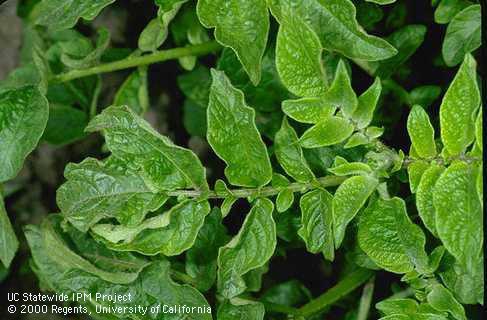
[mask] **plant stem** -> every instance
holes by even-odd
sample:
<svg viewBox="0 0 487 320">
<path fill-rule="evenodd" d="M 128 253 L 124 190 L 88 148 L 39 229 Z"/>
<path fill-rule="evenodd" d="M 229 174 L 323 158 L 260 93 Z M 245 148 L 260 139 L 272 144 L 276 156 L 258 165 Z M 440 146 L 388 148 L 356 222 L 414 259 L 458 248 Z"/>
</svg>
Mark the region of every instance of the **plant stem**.
<svg viewBox="0 0 487 320">
<path fill-rule="evenodd" d="M 357 320 L 367 320 L 373 296 L 374 288 L 375 277 L 372 277 L 364 287 L 363 290 L 362 295 L 358 309 Z"/>
<path fill-rule="evenodd" d="M 170 274 L 173 279 L 186 284 L 189 284 L 195 287 L 196 283 L 195 279 L 183 272 L 178 271 L 173 269 L 171 269 L 170 272 Z"/>
<path fill-rule="evenodd" d="M 222 46 L 215 41 L 211 41 L 200 44 L 183 47 L 157 51 L 150 54 L 139 56 L 130 56 L 124 59 L 108 63 L 98 65 L 87 69 L 75 70 L 60 74 L 53 77 L 51 81 L 58 82 L 64 82 L 91 75 L 104 73 L 156 63 L 188 56 L 199 56 L 220 50 Z"/>
<path fill-rule="evenodd" d="M 300 311 L 297 309 L 293 307 L 288 306 L 264 301 L 259 301 L 264 305 L 266 312 L 273 312 L 285 314 L 294 316 L 298 316 L 301 315 Z"/>
<path fill-rule="evenodd" d="M 177 197 L 182 196 L 195 198 L 202 196 L 212 199 L 226 198 L 230 196 L 238 198 L 246 198 L 252 196 L 259 196 L 266 197 L 276 195 L 283 190 L 289 190 L 293 192 L 303 192 L 318 187 L 328 187 L 337 186 L 347 179 L 347 177 L 335 176 L 325 176 L 327 177 L 318 178 L 315 182 L 303 183 L 296 182 L 282 187 L 274 187 L 252 188 L 236 189 L 230 190 L 230 193 L 226 192 L 219 192 L 212 190 L 208 191 L 192 190 L 179 190 L 167 192 L 166 194 L 171 197 Z"/>
<path fill-rule="evenodd" d="M 299 309 L 301 316 L 307 317 L 315 314 L 319 312 L 333 304 L 357 288 L 368 280 L 374 273 L 370 270 L 361 268 L 362 269 L 358 269 L 340 281 L 333 287 L 315 299 L 306 304 Z"/>
</svg>

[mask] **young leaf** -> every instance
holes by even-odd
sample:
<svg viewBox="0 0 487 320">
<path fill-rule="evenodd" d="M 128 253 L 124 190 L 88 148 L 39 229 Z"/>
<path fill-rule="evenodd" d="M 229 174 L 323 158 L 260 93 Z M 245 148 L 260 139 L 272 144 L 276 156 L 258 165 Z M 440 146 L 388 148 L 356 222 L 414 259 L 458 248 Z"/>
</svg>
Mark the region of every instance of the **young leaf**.
<svg viewBox="0 0 487 320">
<path fill-rule="evenodd" d="M 225 226 L 222 223 L 222 216 L 219 210 L 214 208 L 209 215 L 205 218 L 205 222 L 199 231 L 193 246 L 186 252 L 186 259 L 185 270 L 188 275 L 196 279 L 196 288 L 202 291 L 207 291 L 212 287 L 216 279 L 217 269 L 217 263 L 218 249 L 224 245 L 228 241 L 228 237 Z"/>
<path fill-rule="evenodd" d="M 308 165 L 304 156 L 296 133 L 292 126 L 288 122 L 285 117 L 282 122 L 281 128 L 277 133 L 275 137 L 275 154 L 280 164 L 286 172 L 289 175 L 297 181 L 302 182 L 308 182 L 316 178 Z"/>
<path fill-rule="evenodd" d="M 305 148 L 314 148 L 334 145 L 344 141 L 353 133 L 354 127 L 348 120 L 341 117 L 333 116 L 319 122 L 308 130 L 301 136 L 300 141 L 301 146 Z"/>
<path fill-rule="evenodd" d="M 46 26 L 53 30 L 58 30 L 71 28 L 77 23 L 80 18 L 87 20 L 92 20 L 100 13 L 102 9 L 115 1 L 116 0 L 86 0 L 82 1 L 72 0 L 41 0 L 35 7 L 32 13 L 32 17 L 35 23 L 41 25 Z"/>
<path fill-rule="evenodd" d="M 360 59 L 373 61 L 386 59 L 398 53 L 391 45 L 384 40 L 374 36 L 368 35 L 358 24 L 356 17 L 356 10 L 354 4 L 348 0 L 334 0 L 330 1 L 318 0 L 299 0 L 296 4 L 289 0 L 270 0 L 272 10 L 274 12 L 284 7 L 292 5 L 294 10 L 293 14 L 308 22 L 311 27 L 320 38 L 323 48 L 332 51 L 336 51 L 352 59 Z"/>
<path fill-rule="evenodd" d="M 372 170 L 369 165 L 359 162 L 354 162 L 350 163 L 345 163 L 338 165 L 337 165 L 332 168 L 331 168 L 327 170 L 335 175 L 341 176 L 354 175 L 367 175 L 372 173 Z"/>
<path fill-rule="evenodd" d="M 156 210 L 165 202 L 166 198 L 162 195 L 156 194 L 154 189 L 143 180 L 139 175 L 128 169 L 125 163 L 115 158 L 110 158 L 103 162 L 91 158 L 87 158 L 79 164 L 68 164 L 64 174 L 67 180 L 57 191 L 57 203 L 64 217 L 80 231 L 85 232 L 102 218 L 115 217 L 121 224 L 134 226 L 140 223 L 148 212 Z"/>
<path fill-rule="evenodd" d="M 335 248 L 339 248 L 344 238 L 347 225 L 348 225 L 363 206 L 369 197 L 376 188 L 378 184 L 377 179 L 367 176 L 355 176 L 346 180 L 337 189 L 333 198 L 333 229 Z"/>
<path fill-rule="evenodd" d="M 231 320 L 235 319 L 244 320 L 263 320 L 265 312 L 264 306 L 262 303 L 243 299 L 239 298 L 235 298 L 224 302 L 218 309 L 217 320 Z"/>
<path fill-rule="evenodd" d="M 178 255 L 192 247 L 199 231 L 203 224 L 206 216 L 210 211 L 210 207 L 207 201 L 186 200 L 173 207 L 167 212 L 159 216 L 148 219 L 147 223 L 143 223 L 138 226 L 130 226 L 98 225 L 93 228 L 93 231 L 104 239 L 105 244 L 111 249 L 119 251 L 133 251 L 141 253 L 145 255 L 154 255 L 161 253 L 166 256 L 171 256 Z"/>
<path fill-rule="evenodd" d="M 434 139 L 434 131 L 433 127 L 430 122 L 428 114 L 424 110 L 421 106 L 415 105 L 411 110 L 408 118 L 407 125 L 407 129 L 413 145 L 415 150 L 419 156 L 423 158 L 428 158 L 436 156 L 436 147 Z"/>
<path fill-rule="evenodd" d="M 265 145 L 255 125 L 255 111 L 245 104 L 243 93 L 239 90 L 234 88 L 224 73 L 213 69 L 212 73 L 213 81 L 211 88 L 209 105 L 207 111 L 208 126 L 207 137 L 209 143 L 220 158 L 226 162 L 225 174 L 231 184 L 240 186 L 253 187 L 259 187 L 265 185 L 271 180 L 272 170 Z"/>
<path fill-rule="evenodd" d="M 426 170 L 431 166 L 428 162 L 421 160 L 416 160 L 408 164 L 407 169 L 408 174 L 409 178 L 410 189 L 412 193 L 416 193 L 418 187 L 420 183 L 422 176 Z"/>
<path fill-rule="evenodd" d="M 307 193 L 301 197 L 300 203 L 301 213 L 302 214 L 301 219 L 302 226 L 298 231 L 299 236 L 305 241 L 307 250 L 312 253 L 322 252 L 327 260 L 333 261 L 334 257 L 334 251 L 332 227 L 332 202 L 333 196 L 324 189 L 317 189 Z"/>
<path fill-rule="evenodd" d="M 422 106 L 425 108 L 429 107 L 440 95 L 442 91 L 441 87 L 433 85 L 426 85 L 420 86 L 415 88 L 409 92 L 409 99 L 412 106 L 417 104 Z"/>
<path fill-rule="evenodd" d="M 289 12 L 283 13 L 278 19 L 280 23 L 279 31 L 277 36 L 276 55 L 276 66 L 283 84 L 287 87 L 289 91 L 298 96 L 305 97 L 315 97 L 323 94 L 327 86 L 321 60 L 322 49 L 319 39 L 315 33 L 303 20 Z"/>
<path fill-rule="evenodd" d="M 396 299 L 390 298 L 382 301 L 377 303 L 375 307 L 384 315 L 400 314 L 414 314 L 418 312 L 418 304 L 415 300 L 407 298 L 402 298 Z"/>
<path fill-rule="evenodd" d="M 2 198 L 0 194 L 0 260 L 5 268 L 9 268 L 10 264 L 12 261 L 18 248 L 19 244 L 16 236 L 8 216 L 5 207 L 5 206 Z"/>
<path fill-rule="evenodd" d="M 146 122 L 126 106 L 114 106 L 107 108 L 90 122 L 86 130 L 90 132 L 97 131 L 103 131 L 108 148 L 115 156 L 138 168 L 145 181 L 158 190 L 165 190 L 193 188 L 199 190 L 208 190 L 208 186 L 205 175 L 205 170 L 197 156 L 190 150 L 175 145 L 166 137 L 159 134 Z"/>
<path fill-rule="evenodd" d="M 197 13 L 200 20 L 203 25 L 208 28 L 215 28 L 215 38 L 224 45 L 230 47 L 234 50 L 254 85 L 256 85 L 260 82 L 261 74 L 261 63 L 267 42 L 269 27 L 269 15 L 265 1 L 259 0 L 199 0 L 197 6 Z"/>
<path fill-rule="evenodd" d="M 236 296 L 245 291 L 246 285 L 243 276 L 248 272 L 264 265 L 271 258 L 276 246 L 276 227 L 272 217 L 273 205 L 270 200 L 264 198 L 257 200 L 248 214 L 238 234 L 232 240 L 219 250 L 218 261 L 218 290 L 225 298 L 231 298 Z"/>
<path fill-rule="evenodd" d="M 285 190 L 280 191 L 277 196 L 276 199 L 276 210 L 281 213 L 289 209 L 293 203 L 294 201 L 294 192 L 288 189 L 283 189 Z"/>
<path fill-rule="evenodd" d="M 358 101 L 355 93 L 351 85 L 351 80 L 344 62 L 341 59 L 338 64 L 334 79 L 330 87 L 325 94 L 323 99 L 329 104 L 336 108 L 338 108 L 342 111 L 346 118 L 351 118 L 358 106 Z"/>
<path fill-rule="evenodd" d="M 332 116 L 336 109 L 336 107 L 330 104 L 322 98 L 300 98 L 302 99 L 286 100 L 282 102 L 282 110 L 286 115 L 295 120 L 299 122 L 306 123 L 315 124 L 322 120 Z"/>
<path fill-rule="evenodd" d="M 419 215 L 427 229 L 434 235 L 437 236 L 436 225 L 436 212 L 435 208 L 433 204 L 434 188 L 437 181 L 440 176 L 444 170 L 443 166 L 433 163 L 432 163 L 428 169 L 424 171 L 416 191 L 416 204 L 418 211 Z"/>
<path fill-rule="evenodd" d="M 433 191 L 433 201 L 436 212 L 436 227 L 439 237 L 448 251 L 462 264 L 469 270 L 473 270 L 473 264 L 476 258 L 481 253 L 483 236 L 482 229 L 482 214 L 481 205 L 476 190 L 475 182 L 476 174 L 474 167 L 462 162 L 456 162 L 446 169 L 437 181 Z"/>
<path fill-rule="evenodd" d="M 38 89 L 32 86 L 26 86 L 15 90 L 11 90 L 0 93 L 0 183 L 11 179 L 16 176 L 22 167 L 24 161 L 27 156 L 36 146 L 46 126 L 48 118 L 48 100 L 40 93 Z"/>
<path fill-rule="evenodd" d="M 367 127 L 371 123 L 375 109 L 379 100 L 382 89 L 382 86 L 379 78 L 375 78 L 374 83 L 363 93 L 358 97 L 358 104 L 357 108 L 353 113 L 352 120 L 355 121 L 358 129 L 363 129 Z"/>
<path fill-rule="evenodd" d="M 446 64 L 449 66 L 453 66 L 459 64 L 464 59 L 465 55 L 477 49 L 481 44 L 481 8 L 479 4 L 475 5 L 472 5 L 464 9 L 454 16 L 448 26 L 442 48 L 442 54 Z"/>
<path fill-rule="evenodd" d="M 61 56 L 61 60 L 67 67 L 75 69 L 81 69 L 90 67 L 97 64 L 99 62 L 100 58 L 109 45 L 110 39 L 110 34 L 107 28 L 102 28 L 98 30 L 98 37 L 96 41 L 96 46 L 94 50 L 90 52 L 86 55 L 82 57 L 72 57 L 71 55 L 64 53 Z"/>
<path fill-rule="evenodd" d="M 427 300 L 430 305 L 435 309 L 439 311 L 445 311 L 451 314 L 455 319 L 460 320 L 466 320 L 465 311 L 463 307 L 454 297 L 451 292 L 440 284 L 435 284 L 430 291 L 427 296 Z"/>
<path fill-rule="evenodd" d="M 359 223 L 358 236 L 359 245 L 374 262 L 388 271 L 396 273 L 406 273 L 413 270 L 414 266 L 419 272 L 426 271 L 428 264 L 428 257 L 424 251 L 425 237 L 421 229 L 416 225 L 412 223 L 407 214 L 405 204 L 402 199 L 396 197 L 389 200 L 379 199 L 374 202 L 361 214 Z"/>
</svg>

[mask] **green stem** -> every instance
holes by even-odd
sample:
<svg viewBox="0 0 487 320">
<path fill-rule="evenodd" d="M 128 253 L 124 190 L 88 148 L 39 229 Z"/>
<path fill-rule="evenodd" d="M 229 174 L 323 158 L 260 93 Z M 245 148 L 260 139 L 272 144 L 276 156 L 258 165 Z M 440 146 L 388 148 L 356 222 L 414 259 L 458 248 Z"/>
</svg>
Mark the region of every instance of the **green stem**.
<svg viewBox="0 0 487 320">
<path fill-rule="evenodd" d="M 221 49 L 221 45 L 214 41 L 210 41 L 201 44 L 184 47 L 158 51 L 153 53 L 141 56 L 130 56 L 124 59 L 104 64 L 101 64 L 87 69 L 75 70 L 57 75 L 53 77 L 52 81 L 57 82 L 64 82 L 79 78 L 97 74 L 105 73 L 134 67 L 147 65 L 188 56 L 198 56 L 205 55 L 209 53 L 217 51 Z"/>
<path fill-rule="evenodd" d="M 171 269 L 170 272 L 172 278 L 177 281 L 194 286 L 197 284 L 195 280 L 195 279 L 183 272 L 178 271 L 173 269 Z"/>
<path fill-rule="evenodd" d="M 356 320 L 367 320 L 369 313 L 372 300 L 373 296 L 374 288 L 375 277 L 372 277 L 364 287 L 363 290 L 362 295 L 359 306 Z"/>
<path fill-rule="evenodd" d="M 306 304 L 299 309 L 301 316 L 307 317 L 316 314 L 330 306 L 360 286 L 368 280 L 374 273 L 371 270 L 362 268 L 355 271 L 336 284 L 336 285 L 315 299 Z"/>
<path fill-rule="evenodd" d="M 230 196 L 238 198 L 245 198 L 253 196 L 269 197 L 270 196 L 276 195 L 283 190 L 289 190 L 293 192 L 302 192 L 319 187 L 328 187 L 337 186 L 347 179 L 347 177 L 335 176 L 325 176 L 327 177 L 318 178 L 316 181 L 308 183 L 301 183 L 297 182 L 281 187 L 246 188 L 230 190 L 230 194 L 226 192 L 218 192 L 213 190 L 209 191 L 191 190 L 182 190 L 170 191 L 165 194 L 171 197 L 177 197 L 182 196 L 196 198 L 202 196 L 213 199 L 226 198 Z"/>
<path fill-rule="evenodd" d="M 272 312 L 285 314 L 295 316 L 300 316 L 301 314 L 298 309 L 289 306 L 262 301 L 259 301 L 264 305 L 266 312 Z"/>
</svg>

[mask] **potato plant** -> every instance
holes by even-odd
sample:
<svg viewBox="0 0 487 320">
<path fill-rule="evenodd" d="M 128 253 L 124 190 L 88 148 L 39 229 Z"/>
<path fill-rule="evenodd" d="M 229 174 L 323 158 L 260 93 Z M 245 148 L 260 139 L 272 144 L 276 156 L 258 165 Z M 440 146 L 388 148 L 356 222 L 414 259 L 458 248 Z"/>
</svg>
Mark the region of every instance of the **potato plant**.
<svg viewBox="0 0 487 320">
<path fill-rule="evenodd" d="M 422 3 L 397 0 L 141 0 L 137 2 L 108 0 L 30 0 L 17 3 L 17 13 L 23 22 L 19 65 L 0 82 L 0 251 L 2 281 L 20 274 L 35 274 L 41 292 L 64 294 L 131 294 L 131 302 L 95 300 L 65 302 L 66 307 L 80 305 L 85 309 L 72 319 L 264 319 L 447 320 L 481 319 L 478 308 L 483 301 L 482 109 L 478 53 L 480 45 L 480 3 L 462 0 L 435 0 Z M 135 5 L 151 12 L 134 38 L 115 39 L 113 27 L 103 23 L 107 13 L 130 15 Z M 46 147 L 65 155 L 50 186 L 35 173 L 25 180 L 25 172 L 42 164 L 37 154 Z M 38 185 L 51 213 L 22 219 L 17 214 L 23 195 L 33 191 Z M 156 305 L 188 307 L 170 313 L 149 311 Z M 157 124 L 153 114 L 166 114 L 165 128 Z M 147 314 L 128 309 L 132 305 L 148 309 Z M 101 307 L 112 307 L 112 313 L 99 313 Z"/>
</svg>

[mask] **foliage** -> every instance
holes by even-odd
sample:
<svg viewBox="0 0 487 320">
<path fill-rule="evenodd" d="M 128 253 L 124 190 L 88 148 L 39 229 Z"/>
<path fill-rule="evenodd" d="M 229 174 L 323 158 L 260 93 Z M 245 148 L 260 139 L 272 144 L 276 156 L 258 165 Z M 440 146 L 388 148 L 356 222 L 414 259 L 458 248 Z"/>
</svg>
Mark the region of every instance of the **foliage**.
<svg viewBox="0 0 487 320">
<path fill-rule="evenodd" d="M 9 220 L 8 211 L 16 212 L 14 194 L 29 186 L 20 179 L 22 168 L 32 164 L 29 156 L 38 145 L 54 145 L 61 151 L 102 136 L 105 144 L 65 167 L 63 184 L 57 185 L 56 204 L 59 212 L 46 215 L 40 223 L 21 226 L 30 249 L 30 268 L 37 276 L 42 289 L 59 293 L 132 293 L 136 299 L 130 303 L 146 307 L 161 304 L 213 309 L 209 313 L 141 314 L 112 313 L 109 319 L 286 319 L 321 319 L 332 313 L 339 299 L 349 299 L 338 308 L 347 309 L 346 319 L 475 319 L 476 305 L 483 303 L 483 245 L 482 108 L 475 54 L 480 44 L 480 4 L 465 0 L 435 0 L 434 22 L 446 25 L 440 54 L 442 72 L 454 72 L 450 83 L 407 85 L 411 74 L 422 73 L 410 63 L 428 37 L 427 26 L 407 23 L 397 17 L 412 15 L 403 1 L 385 0 L 154 0 L 155 15 L 142 29 L 136 41 L 138 48 L 129 54 L 115 47 L 108 29 L 89 22 L 119 2 L 39 0 L 18 5 L 25 24 L 20 66 L 0 83 L 0 182 L 4 184 L 0 204 L 0 259 L 5 269 L 12 268 L 20 237 L 17 219 Z M 180 107 L 185 130 L 191 137 L 189 143 L 148 121 L 155 107 L 150 65 L 172 59 L 179 59 L 177 84 L 185 100 L 179 106 L 171 104 L 168 114 Z M 322 270 L 331 270 L 338 280 L 332 288 L 317 297 L 299 279 L 274 277 L 277 262 L 296 250 L 319 261 Z M 405 291 L 381 293 L 382 301 L 374 301 L 374 274 L 389 277 Z M 100 74 L 131 68 L 114 90 L 109 90 Z M 396 138 L 397 122 L 401 122 L 411 141 L 404 146 Z M 95 310 L 99 302 L 85 301 L 88 310 Z M 368 281 L 360 299 L 355 290 Z M 101 306 L 124 306 L 104 301 Z M 195 140 L 202 145 L 203 151 L 194 146 Z M 197 58 L 211 54 L 213 59 Z"/>
</svg>

